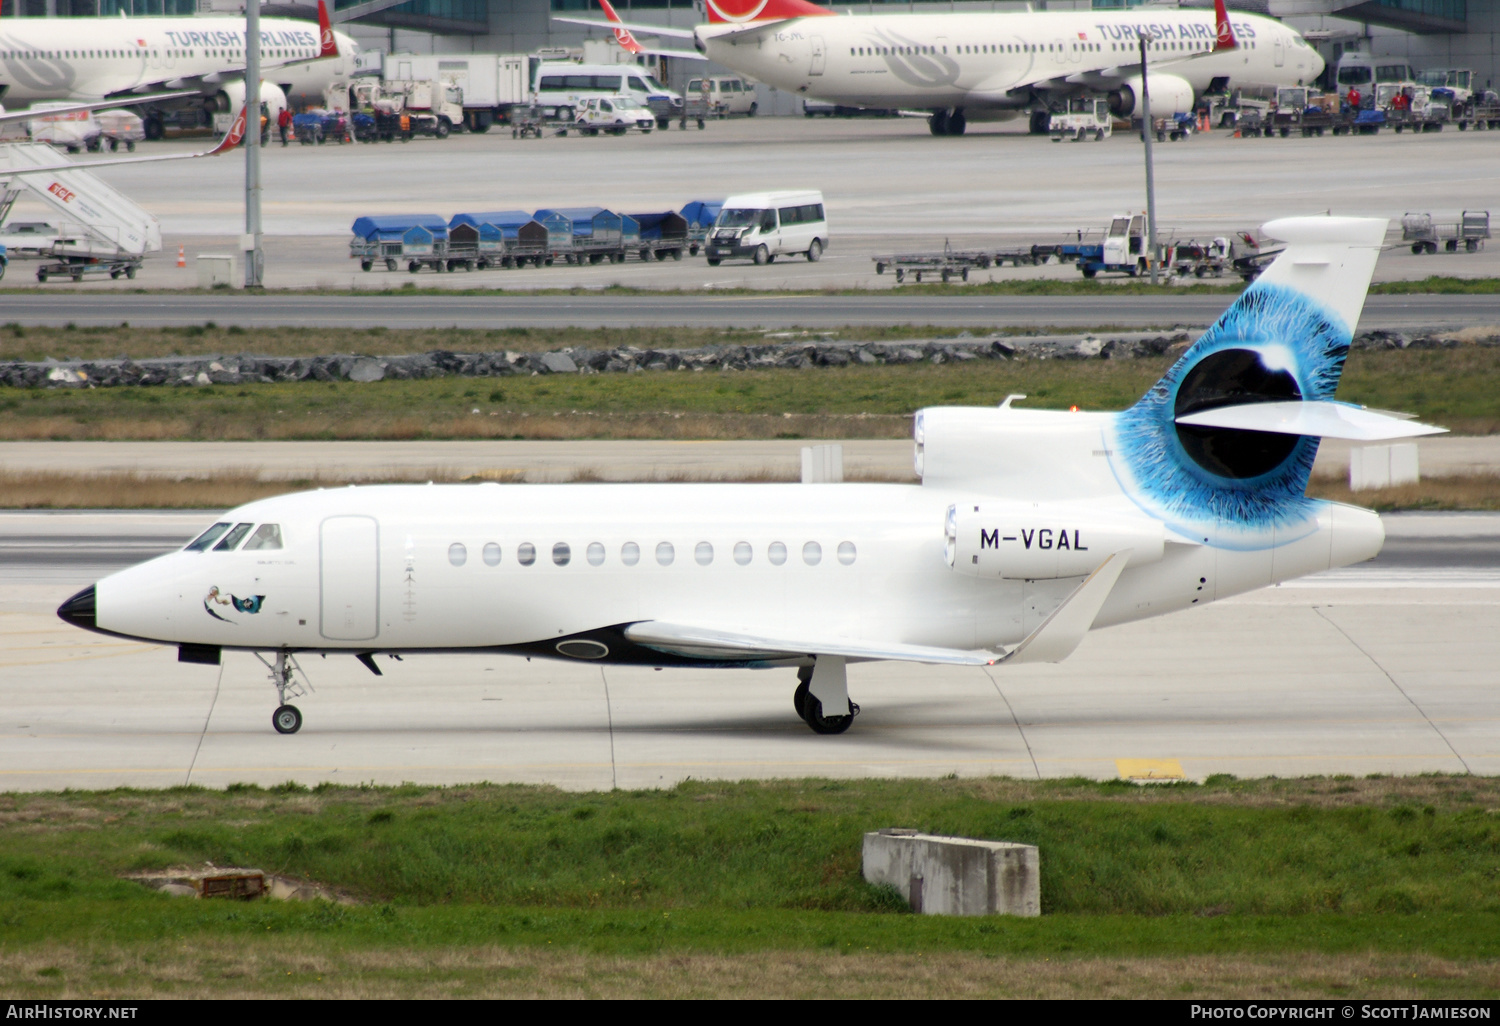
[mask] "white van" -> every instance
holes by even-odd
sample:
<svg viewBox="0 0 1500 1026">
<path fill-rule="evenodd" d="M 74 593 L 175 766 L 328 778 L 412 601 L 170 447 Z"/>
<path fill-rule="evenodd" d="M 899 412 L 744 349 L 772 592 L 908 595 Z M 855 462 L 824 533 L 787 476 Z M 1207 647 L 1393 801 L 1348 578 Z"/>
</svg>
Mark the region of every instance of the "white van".
<svg viewBox="0 0 1500 1026">
<path fill-rule="evenodd" d="M 804 254 L 811 263 L 819 260 L 830 239 L 822 194 L 818 191 L 784 191 L 736 195 L 726 199 L 707 240 L 705 255 L 710 266 L 718 266 L 724 258 L 749 257 L 758 265 L 773 262 L 778 255 L 794 253 Z"/>
<path fill-rule="evenodd" d="M 618 96 L 628 96 L 651 110 L 659 128 L 666 129 L 672 117 L 680 117 L 683 103 L 682 97 L 665 86 L 645 69 L 632 65 L 591 65 L 545 61 L 537 65 L 534 87 L 537 104 L 558 109 L 559 115 L 568 120 L 591 99 L 611 99 Z"/>
<path fill-rule="evenodd" d="M 713 108 L 722 110 L 725 115 L 737 115 L 754 116 L 758 109 L 755 86 L 737 77 L 716 77 L 707 77 L 709 101 Z M 688 82 L 684 95 L 692 97 L 700 96 L 703 88 L 704 78 L 694 78 Z"/>
</svg>

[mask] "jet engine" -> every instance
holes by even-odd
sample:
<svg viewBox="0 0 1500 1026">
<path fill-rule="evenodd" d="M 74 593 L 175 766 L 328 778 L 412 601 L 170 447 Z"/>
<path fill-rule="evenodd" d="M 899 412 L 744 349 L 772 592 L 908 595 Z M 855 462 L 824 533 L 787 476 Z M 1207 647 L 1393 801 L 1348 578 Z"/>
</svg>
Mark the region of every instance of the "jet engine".
<svg viewBox="0 0 1500 1026">
<path fill-rule="evenodd" d="M 217 113 L 236 113 L 244 103 L 247 90 L 243 79 L 224 83 L 210 102 L 210 109 Z M 268 119 L 267 127 L 274 132 L 280 112 L 287 107 L 286 95 L 278 85 L 263 81 L 260 87 L 260 100 L 266 107 Z M 253 116 L 247 118 L 247 126 L 254 124 Z"/>
<path fill-rule="evenodd" d="M 1150 104 L 1153 117 L 1169 116 L 1181 113 L 1190 113 L 1193 109 L 1195 97 L 1193 86 L 1186 80 L 1178 76 L 1167 74 L 1153 74 L 1149 76 Z M 1126 80 L 1119 88 L 1107 95 L 1110 112 L 1117 118 L 1128 118 L 1139 114 L 1139 98 L 1141 91 L 1141 80 L 1139 75 Z"/>
</svg>

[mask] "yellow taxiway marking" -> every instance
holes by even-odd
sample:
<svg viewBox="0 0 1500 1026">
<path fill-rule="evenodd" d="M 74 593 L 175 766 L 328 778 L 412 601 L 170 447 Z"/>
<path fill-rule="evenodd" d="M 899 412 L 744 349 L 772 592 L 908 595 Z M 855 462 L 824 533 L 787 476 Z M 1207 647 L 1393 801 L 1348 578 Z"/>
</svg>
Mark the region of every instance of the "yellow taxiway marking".
<svg viewBox="0 0 1500 1026">
<path fill-rule="evenodd" d="M 1115 763 L 1118 774 L 1122 779 L 1133 780 L 1185 780 L 1186 775 L 1178 759 L 1116 759 Z"/>
</svg>

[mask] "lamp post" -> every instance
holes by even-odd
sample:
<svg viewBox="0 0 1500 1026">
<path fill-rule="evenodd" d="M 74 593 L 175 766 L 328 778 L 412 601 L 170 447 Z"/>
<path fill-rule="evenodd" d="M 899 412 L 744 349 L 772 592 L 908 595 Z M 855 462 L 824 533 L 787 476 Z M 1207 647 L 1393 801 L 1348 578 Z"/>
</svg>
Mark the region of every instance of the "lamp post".
<svg viewBox="0 0 1500 1026">
<path fill-rule="evenodd" d="M 1155 206 L 1153 156 L 1153 128 L 1151 119 L 1147 68 L 1148 46 L 1156 37 L 1148 31 L 1143 31 L 1138 35 L 1141 59 L 1141 106 L 1143 125 L 1142 129 L 1144 146 L 1148 232 L 1148 259 L 1151 285 L 1158 285 L 1158 251 Z"/>
<path fill-rule="evenodd" d="M 260 165 L 261 116 L 260 111 L 260 0 L 246 0 L 245 73 L 245 135 L 244 142 L 246 162 L 245 211 L 245 234 L 241 243 L 245 254 L 245 288 L 262 288 L 263 255 L 261 248 L 261 188 Z"/>
</svg>

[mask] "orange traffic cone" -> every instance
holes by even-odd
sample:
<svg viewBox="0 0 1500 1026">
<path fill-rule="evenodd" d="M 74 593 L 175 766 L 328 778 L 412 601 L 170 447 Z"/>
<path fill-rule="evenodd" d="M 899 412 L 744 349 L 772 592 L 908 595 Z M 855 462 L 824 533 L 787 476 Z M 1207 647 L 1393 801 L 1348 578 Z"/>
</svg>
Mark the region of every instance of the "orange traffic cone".
<svg viewBox="0 0 1500 1026">
<path fill-rule="evenodd" d="M 176 266 L 179 268 L 186 268 L 185 250 L 185 246 L 180 245 Z"/>
</svg>

